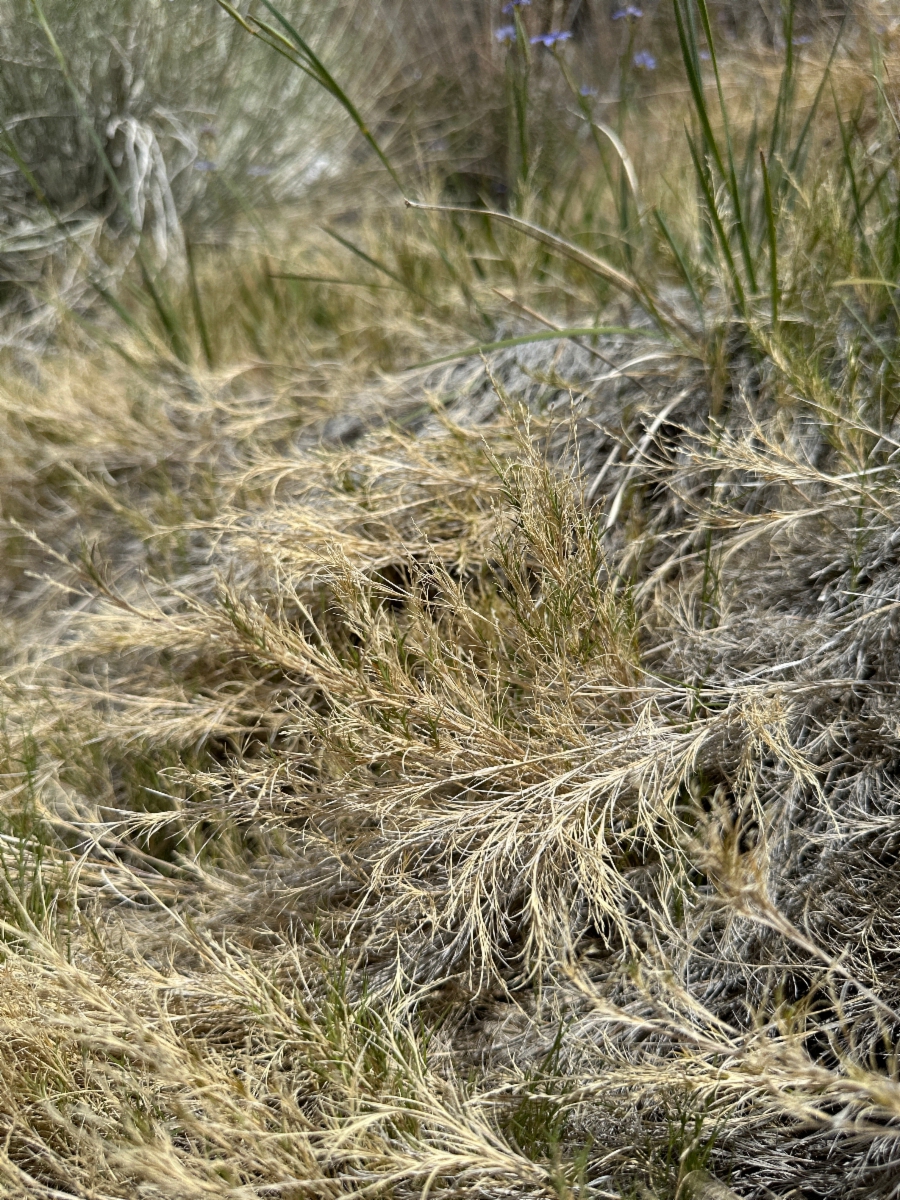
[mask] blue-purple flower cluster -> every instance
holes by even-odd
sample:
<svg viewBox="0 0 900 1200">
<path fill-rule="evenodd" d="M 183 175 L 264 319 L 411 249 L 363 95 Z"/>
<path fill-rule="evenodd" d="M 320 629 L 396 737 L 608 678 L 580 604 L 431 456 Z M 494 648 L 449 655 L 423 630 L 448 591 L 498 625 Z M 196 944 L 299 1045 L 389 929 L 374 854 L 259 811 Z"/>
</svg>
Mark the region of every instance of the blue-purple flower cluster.
<svg viewBox="0 0 900 1200">
<path fill-rule="evenodd" d="M 656 69 L 657 65 L 656 58 L 648 51 L 644 50 L 636 53 L 633 58 L 633 65 L 637 68 L 651 71 Z"/>
<path fill-rule="evenodd" d="M 546 48 L 551 49 L 558 44 L 570 40 L 573 36 L 571 31 L 565 30 L 557 30 L 533 36 L 529 39 L 530 45 L 542 45 Z M 500 43 L 509 42 L 515 42 L 517 38 L 517 26 L 511 23 L 498 27 L 494 32 L 495 39 Z M 507 0 L 500 10 L 505 15 L 509 15 L 517 8 L 529 6 L 532 0 Z"/>
<path fill-rule="evenodd" d="M 530 44 L 535 45 L 540 44 L 547 48 L 551 48 L 558 43 L 570 40 L 573 36 L 571 31 L 553 31 L 545 34 L 537 35 L 530 38 Z"/>
<path fill-rule="evenodd" d="M 643 10 L 636 4 L 628 3 L 614 11 L 611 15 L 612 21 L 625 20 L 630 22 L 643 18 Z M 635 54 L 632 61 L 635 68 L 648 70 L 655 70 L 657 65 L 656 59 L 649 51 L 643 50 Z"/>
</svg>

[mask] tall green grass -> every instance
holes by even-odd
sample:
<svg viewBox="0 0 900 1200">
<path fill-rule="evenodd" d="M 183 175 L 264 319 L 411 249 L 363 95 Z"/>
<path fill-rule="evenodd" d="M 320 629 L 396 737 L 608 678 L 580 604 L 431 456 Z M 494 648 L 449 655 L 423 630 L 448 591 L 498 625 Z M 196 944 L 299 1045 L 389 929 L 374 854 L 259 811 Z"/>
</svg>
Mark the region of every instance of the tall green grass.
<svg viewBox="0 0 900 1200">
<path fill-rule="evenodd" d="M 603 5 L 581 5 L 577 41 L 552 52 L 527 42 L 553 15 L 513 9 L 521 31 L 515 42 L 497 43 L 492 34 L 498 23 L 482 5 L 462 4 L 439 16 L 398 4 L 360 14 L 350 5 L 322 5 L 226 12 L 184 0 L 184 13 L 162 0 L 139 9 L 111 6 L 111 29 L 98 35 L 86 10 L 27 2 L 11 7 L 6 36 L 28 47 L 31 69 L 15 58 L 3 77 L 0 105 L 8 151 L 17 167 L 6 177 L 19 202 L 50 204 L 51 222 L 35 215 L 31 238 L 50 242 L 84 206 L 105 215 L 87 254 L 92 277 L 110 296 L 140 228 L 139 256 L 154 269 L 140 268 L 164 339 L 181 359 L 189 341 L 205 359 L 210 349 L 196 267 L 204 244 L 253 238 L 267 255 L 282 235 L 280 208 L 288 198 L 338 217 L 345 206 L 340 187 L 315 186 L 315 175 L 347 168 L 354 128 L 410 199 L 484 199 L 571 240 L 584 227 L 602 231 L 601 243 L 589 248 L 651 289 L 655 235 L 634 192 L 636 176 L 631 163 L 641 95 L 673 81 L 663 48 L 673 35 L 673 12 L 665 5 L 618 23 Z M 497 258 L 494 248 L 452 244 L 478 233 L 470 220 L 433 239 L 437 287 L 462 294 L 468 332 L 489 323 L 484 302 L 474 300 L 481 264 Z M 172 286 L 189 276 L 187 312 L 177 314 L 157 268 L 169 254 Z M 730 229 L 737 239 L 743 273 L 756 271 L 748 250 L 760 215 L 756 203 L 745 234 L 741 218 Z M 661 54 L 658 76 L 632 65 L 637 48 Z M 749 17 L 731 6 L 715 15 L 737 32 Z M 704 129 L 702 152 L 721 176 L 718 145 Z M 792 85 L 789 53 L 777 109 L 788 111 Z M 729 161 L 728 206 L 739 205 L 737 167 Z M 586 174 L 584 137 L 591 138 L 596 156 Z M 783 29 L 768 28 L 770 38 L 795 32 L 793 16 Z M 299 271 L 287 264 L 277 274 L 334 274 L 327 270 Z M 184 238 L 196 249 L 194 267 L 185 264 Z M 772 139 L 785 137 L 786 120 L 775 118 Z M 34 293 L 37 300 L 52 298 L 53 283 Z M 707 194 L 708 219 L 723 251 Z M 7 246 L 17 276 L 14 240 Z M 696 45 L 691 70 L 701 66 Z M 804 9 L 802 29 L 813 28 Z M 731 287 L 746 286 L 732 273 Z M 117 251 L 109 237 L 127 244 Z"/>
</svg>

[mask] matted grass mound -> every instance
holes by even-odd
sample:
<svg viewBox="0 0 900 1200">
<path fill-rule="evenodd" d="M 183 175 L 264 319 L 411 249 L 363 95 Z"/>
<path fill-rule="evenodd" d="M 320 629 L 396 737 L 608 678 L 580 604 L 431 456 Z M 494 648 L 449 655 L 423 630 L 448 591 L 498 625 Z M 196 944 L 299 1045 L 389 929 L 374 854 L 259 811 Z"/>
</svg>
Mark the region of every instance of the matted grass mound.
<svg viewBox="0 0 900 1200">
<path fill-rule="evenodd" d="M 511 191 L 485 215 L 460 202 L 460 180 L 421 169 L 409 210 L 373 200 L 312 231 L 301 207 L 259 231 L 259 243 L 207 247 L 180 279 L 133 262 L 110 309 L 68 312 L 43 359 L 19 338 L 0 389 L 0 488 L 3 494 L 0 872 L 0 1184 L 19 1197 L 501 1196 L 617 1199 L 892 1197 L 900 1193 L 897 916 L 900 537 L 897 271 L 900 267 L 898 120 L 890 29 L 874 30 L 863 61 L 859 26 L 825 27 L 813 51 L 785 17 L 780 45 L 720 61 L 708 8 L 679 1 L 671 15 L 682 52 L 681 91 L 637 101 L 634 11 L 624 13 L 617 129 L 593 110 L 565 38 L 543 44 L 537 4 L 490 44 L 507 86 Z M 405 178 L 296 28 L 250 24 L 336 97 L 399 182 Z M 573 126 L 545 161 L 528 114 L 551 70 Z M 638 134 L 674 128 L 691 122 L 677 153 Z M 569 162 L 550 183 L 527 163 Z"/>
<path fill-rule="evenodd" d="M 882 469 L 845 470 L 862 438 L 893 454 L 893 435 L 849 422 L 817 436 L 803 408 L 737 396 L 712 430 L 704 379 L 678 356 L 633 354 L 621 339 L 602 346 L 604 365 L 582 350 L 524 348 L 395 389 L 394 422 L 365 430 L 366 403 L 350 406 L 343 444 L 305 437 L 224 476 L 212 517 L 167 523 L 143 511 L 141 482 L 92 490 L 106 522 L 146 521 L 153 561 L 170 563 L 171 579 L 152 583 L 139 542 L 52 572 L 75 601 L 51 618 L 25 618 L 7 679 L 8 804 L 29 827 L 5 843 L 10 930 L 7 1081 L 11 1166 L 45 1180 L 76 1169 L 80 1187 L 120 1192 L 125 1179 L 174 1196 L 299 1180 L 417 1192 L 424 1183 L 540 1193 L 589 1186 L 617 1193 L 639 1179 L 665 1191 L 706 1158 L 748 1196 L 805 1185 L 890 1194 L 898 1095 L 891 1050 L 900 997 L 891 944 L 896 891 L 896 490 Z M 15 995 L 39 997 L 39 1014 L 28 1017 Z"/>
</svg>

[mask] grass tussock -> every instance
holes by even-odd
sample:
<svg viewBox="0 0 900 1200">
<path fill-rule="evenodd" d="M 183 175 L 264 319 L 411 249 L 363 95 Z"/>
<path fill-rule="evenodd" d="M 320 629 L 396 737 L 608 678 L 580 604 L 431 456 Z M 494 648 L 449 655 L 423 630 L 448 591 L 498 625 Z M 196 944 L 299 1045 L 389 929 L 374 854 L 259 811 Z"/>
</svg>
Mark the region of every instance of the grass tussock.
<svg viewBox="0 0 900 1200">
<path fill-rule="evenodd" d="M 165 5 L 109 12 L 143 38 L 146 88 L 165 60 L 191 105 L 242 104 L 233 165 L 259 122 L 291 162 L 296 132 L 270 115 L 303 88 L 340 131 L 325 177 L 239 194 L 222 161 L 198 174 L 234 206 L 185 181 L 155 131 L 176 233 L 164 240 L 115 156 L 123 117 L 104 143 L 94 109 L 115 77 L 88 13 L 33 3 L 0 37 L 59 73 L 43 122 L 100 190 L 73 198 L 21 134 L 31 75 L 9 72 L 0 87 L 9 188 L 54 237 L 3 247 L 10 259 L 0 411 L 0 663 L 0 1180 L 5 1195 L 27 1197 L 501 1196 L 644 1199 L 897 1196 L 900 1170 L 898 911 L 898 316 L 894 283 L 900 263 L 895 26 L 891 14 L 785 6 L 781 21 L 679 1 L 615 19 L 600 6 L 518 6 L 503 18 L 479 5 L 415 13 L 385 4 L 370 18 L 386 44 L 366 57 L 355 6 L 193 6 L 177 40 Z M 588 79 L 591 46 L 602 37 L 611 66 L 601 82 Z M 191 84 L 178 64 L 197 51 L 205 69 Z M 272 65 L 259 90 L 226 88 Z M 574 34 L 548 46 L 530 39 L 557 29 Z"/>
</svg>

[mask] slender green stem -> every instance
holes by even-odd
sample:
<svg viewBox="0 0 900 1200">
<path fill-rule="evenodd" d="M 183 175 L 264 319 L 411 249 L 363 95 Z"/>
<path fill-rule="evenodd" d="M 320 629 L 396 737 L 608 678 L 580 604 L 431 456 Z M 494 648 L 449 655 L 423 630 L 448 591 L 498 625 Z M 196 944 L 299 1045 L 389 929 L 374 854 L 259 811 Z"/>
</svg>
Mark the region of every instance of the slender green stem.
<svg viewBox="0 0 900 1200">
<path fill-rule="evenodd" d="M 214 366 L 214 358 L 208 324 L 206 319 L 196 273 L 193 248 L 189 240 L 185 238 L 185 246 L 192 303 L 198 332 L 200 337 L 206 363 L 211 370 Z"/>
<path fill-rule="evenodd" d="M 764 151 L 760 149 L 759 153 L 762 171 L 769 249 L 771 310 L 771 318 L 773 326 L 778 324 L 779 316 L 778 249 L 777 233 L 772 194 L 768 169 Z"/>
<path fill-rule="evenodd" d="M 286 45 L 296 48 L 300 61 L 294 63 L 313 79 L 339 102 L 381 162 L 400 191 L 405 195 L 406 190 L 397 171 L 372 133 L 356 105 L 296 28 L 270 0 L 260 0 L 285 31 L 289 38 L 283 40 Z M 217 0 L 221 7 L 253 35 L 259 37 L 261 30 L 268 34 L 268 43 L 277 49 L 277 43 L 272 39 L 282 37 L 272 27 L 254 17 L 248 18 L 259 28 L 255 29 L 230 5 L 223 0 Z"/>
<path fill-rule="evenodd" d="M 441 212 L 449 214 L 482 215 L 516 229 L 552 249 L 606 281 L 642 306 L 667 334 L 676 330 L 693 341 L 693 332 L 673 309 L 651 293 L 646 286 L 574 243 L 537 225 L 508 213 L 492 210 L 477 210 L 456 206 L 423 204 L 407 200 L 407 206 L 415 210 Z"/>
</svg>

